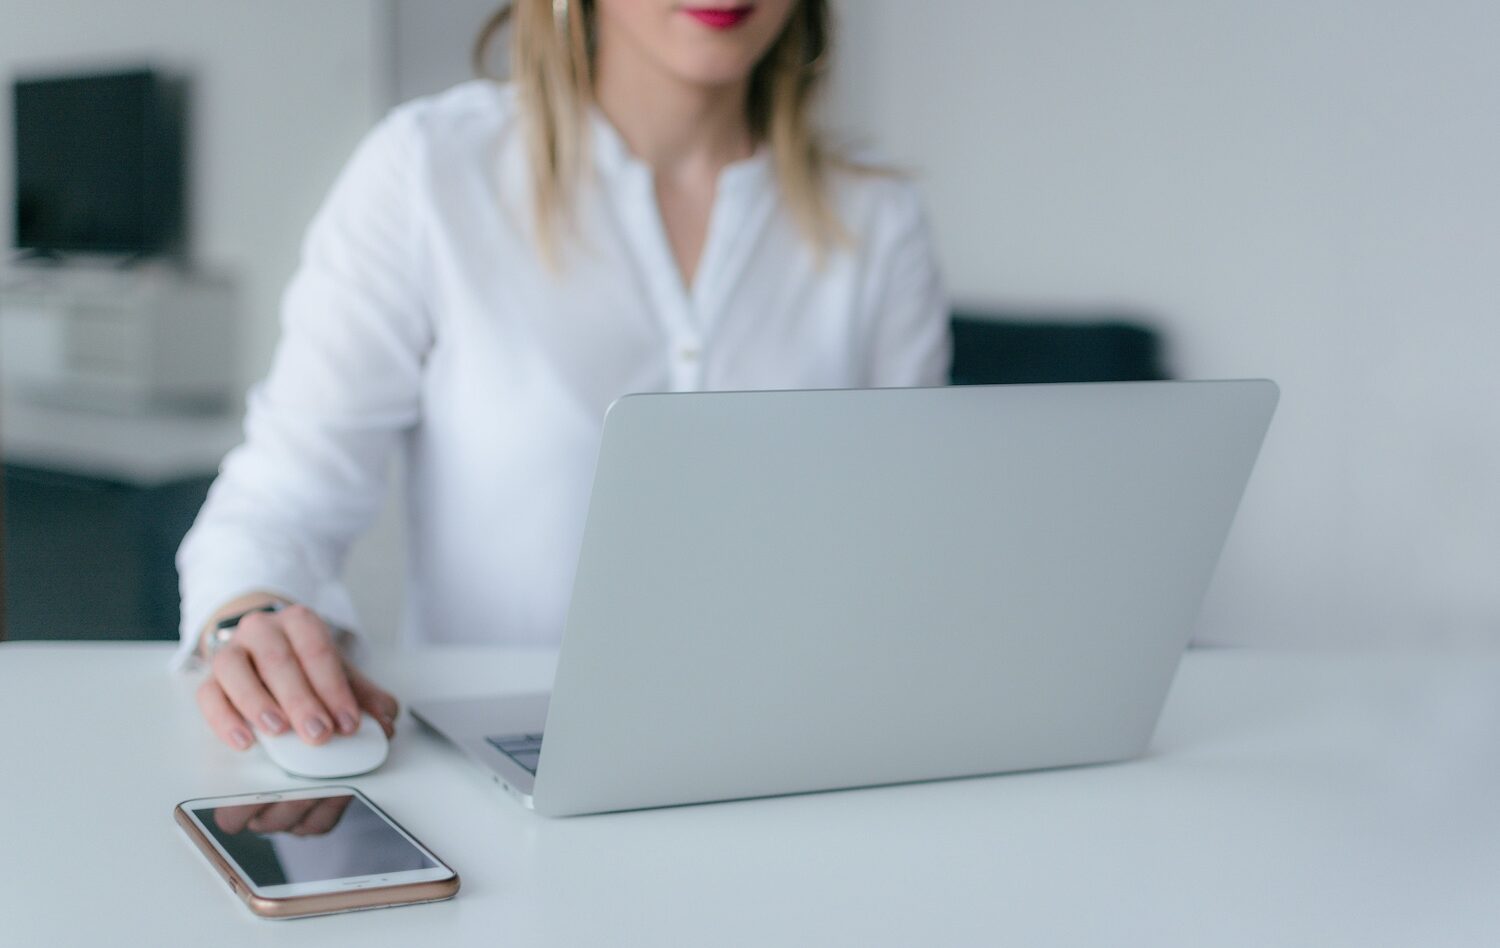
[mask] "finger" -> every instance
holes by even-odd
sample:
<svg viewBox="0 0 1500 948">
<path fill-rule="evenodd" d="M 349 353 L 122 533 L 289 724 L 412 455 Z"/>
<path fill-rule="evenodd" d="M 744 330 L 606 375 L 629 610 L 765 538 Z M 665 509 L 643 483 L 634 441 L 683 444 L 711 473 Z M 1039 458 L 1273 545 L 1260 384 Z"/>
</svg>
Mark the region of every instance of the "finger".
<svg viewBox="0 0 1500 948">
<path fill-rule="evenodd" d="M 297 604 L 282 611 L 281 619 L 288 639 L 314 692 L 333 718 L 340 732 L 350 734 L 357 730 L 359 723 L 359 707 L 349 684 L 342 659 L 326 624 L 310 610 Z"/>
<path fill-rule="evenodd" d="M 251 731 L 243 718 L 233 705 L 218 682 L 210 676 L 202 682 L 197 691 L 197 702 L 201 712 L 212 730 L 224 742 L 237 750 L 244 751 L 254 743 Z"/>
<path fill-rule="evenodd" d="M 248 822 L 248 827 L 255 832 L 266 833 L 287 831 L 301 822 L 308 812 L 318 802 L 317 798 L 282 801 L 268 806 Z"/>
<path fill-rule="evenodd" d="M 212 661 L 213 677 L 243 720 L 254 723 L 255 727 L 264 733 L 281 734 L 288 728 L 287 720 L 276 700 L 267 689 L 256 669 L 248 652 L 236 641 L 232 641 L 217 652 Z"/>
<path fill-rule="evenodd" d="M 215 822 L 221 830 L 230 835 L 236 834 L 244 830 L 251 818 L 263 808 L 261 804 L 245 804 L 243 805 L 222 807 L 215 809 Z"/>
<path fill-rule="evenodd" d="M 261 680 L 291 721 L 300 737 L 308 744 L 323 744 L 333 735 L 331 716 L 315 694 L 277 617 L 263 613 L 250 616 L 241 622 L 241 631 L 236 634 L 234 641 L 247 651 Z"/>
<path fill-rule="evenodd" d="M 394 736 L 394 723 L 399 710 L 399 703 L 395 697 L 369 680 L 362 672 L 350 665 L 345 665 L 351 688 L 361 708 L 371 714 L 380 724 L 388 738 Z"/>
<path fill-rule="evenodd" d="M 339 822 L 351 797 L 329 797 L 320 799 L 291 831 L 295 834 L 301 836 L 323 835 L 331 831 Z"/>
</svg>

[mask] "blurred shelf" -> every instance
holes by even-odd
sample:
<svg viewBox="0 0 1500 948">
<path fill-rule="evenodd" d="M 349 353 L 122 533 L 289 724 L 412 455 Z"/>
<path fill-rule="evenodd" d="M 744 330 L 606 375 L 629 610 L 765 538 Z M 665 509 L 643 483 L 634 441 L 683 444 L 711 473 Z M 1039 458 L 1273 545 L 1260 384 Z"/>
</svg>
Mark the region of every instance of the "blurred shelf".
<svg viewBox="0 0 1500 948">
<path fill-rule="evenodd" d="M 7 637 L 18 639 L 175 639 L 179 603 L 174 553 L 201 506 L 224 454 L 240 440 L 239 420 L 226 416 L 114 414 L 10 401 L 0 408 L 0 458 L 3 462 L 4 578 L 3 598 Z"/>
<path fill-rule="evenodd" d="M 10 398 L 0 405 L 0 460 L 10 464 L 112 481 L 147 488 L 215 473 L 223 456 L 243 438 L 239 416 L 213 415 L 117 414 L 62 407 L 29 404 Z"/>
</svg>

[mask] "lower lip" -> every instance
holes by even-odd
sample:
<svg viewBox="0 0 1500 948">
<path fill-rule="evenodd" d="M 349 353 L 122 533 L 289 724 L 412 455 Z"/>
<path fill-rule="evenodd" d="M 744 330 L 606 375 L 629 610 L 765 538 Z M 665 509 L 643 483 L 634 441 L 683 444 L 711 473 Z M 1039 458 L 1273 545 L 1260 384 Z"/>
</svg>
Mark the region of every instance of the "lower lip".
<svg viewBox="0 0 1500 948">
<path fill-rule="evenodd" d="M 731 29 L 739 25 L 749 17 L 752 11 L 752 7 L 737 7 L 728 9 L 714 8 L 682 8 L 682 12 L 695 19 L 703 25 L 716 30 L 726 30 Z"/>
</svg>

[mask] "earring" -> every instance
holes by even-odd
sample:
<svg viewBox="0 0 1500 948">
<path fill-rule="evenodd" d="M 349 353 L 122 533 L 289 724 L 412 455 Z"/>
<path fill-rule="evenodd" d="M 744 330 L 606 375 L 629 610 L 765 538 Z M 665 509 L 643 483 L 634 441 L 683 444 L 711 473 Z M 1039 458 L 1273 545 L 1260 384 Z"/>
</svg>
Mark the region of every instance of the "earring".
<svg viewBox="0 0 1500 948">
<path fill-rule="evenodd" d="M 824 71 L 827 65 L 827 56 L 828 50 L 826 42 L 818 51 L 817 55 L 801 64 L 801 69 L 805 72 L 811 74 L 818 74 Z"/>
</svg>

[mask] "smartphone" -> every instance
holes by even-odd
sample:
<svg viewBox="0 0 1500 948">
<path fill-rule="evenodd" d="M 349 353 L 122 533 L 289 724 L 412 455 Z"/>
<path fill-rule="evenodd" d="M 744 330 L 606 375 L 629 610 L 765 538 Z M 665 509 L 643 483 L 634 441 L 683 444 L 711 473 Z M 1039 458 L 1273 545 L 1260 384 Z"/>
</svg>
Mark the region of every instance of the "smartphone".
<svg viewBox="0 0 1500 948">
<path fill-rule="evenodd" d="M 183 801 L 173 811 L 177 822 L 255 915 L 271 918 L 293 918 L 448 899 L 457 894 L 459 876 L 353 786 L 326 786 Z"/>
</svg>

